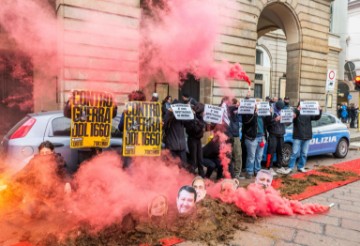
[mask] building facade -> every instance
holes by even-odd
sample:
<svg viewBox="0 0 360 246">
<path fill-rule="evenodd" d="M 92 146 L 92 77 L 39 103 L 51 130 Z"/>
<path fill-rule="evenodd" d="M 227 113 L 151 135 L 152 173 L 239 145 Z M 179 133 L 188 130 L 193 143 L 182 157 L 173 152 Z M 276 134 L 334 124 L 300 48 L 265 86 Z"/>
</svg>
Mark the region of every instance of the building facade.
<svg viewBox="0 0 360 246">
<path fill-rule="evenodd" d="M 215 61 L 227 60 L 232 63 L 240 63 L 253 82 L 250 89 L 253 96 L 260 98 L 267 96 L 289 96 L 294 105 L 299 99 L 319 101 L 321 106 L 325 106 L 326 97 L 325 86 L 328 69 L 340 69 L 339 56 L 341 52 L 340 37 L 330 32 L 331 0 L 226 0 L 230 5 L 219 0 L 220 8 L 231 8 L 221 17 L 225 26 L 219 35 L 219 41 L 213 53 Z M 113 92 L 119 104 L 126 102 L 126 95 L 131 91 L 141 87 L 139 80 L 139 49 L 142 8 L 140 0 L 112 0 L 106 1 L 86 0 L 57 0 L 54 4 L 58 27 L 58 41 L 57 54 L 60 66 L 56 73 L 50 76 L 55 82 L 52 88 L 43 92 L 47 96 L 34 96 L 34 111 L 48 110 L 62 107 L 72 89 L 85 89 L 89 86 Z M 188 81 L 181 90 L 190 90 L 202 102 L 216 104 L 224 97 L 220 82 L 213 78 L 202 78 Z M 162 95 L 170 94 L 176 99 L 179 95 L 179 87 L 168 85 L 165 77 L 162 81 L 151 81 L 145 89 L 150 92 L 157 91 Z M 237 98 L 244 97 L 248 91 L 248 85 L 242 81 L 232 80 L 229 84 L 231 90 Z M 332 103 L 328 103 L 329 111 L 335 110 L 337 90 L 327 96 Z M 42 87 L 41 75 L 34 72 L 34 87 Z M 117 32 L 111 32 L 110 27 L 117 27 Z M 119 66 L 113 66 L 114 62 Z"/>
</svg>

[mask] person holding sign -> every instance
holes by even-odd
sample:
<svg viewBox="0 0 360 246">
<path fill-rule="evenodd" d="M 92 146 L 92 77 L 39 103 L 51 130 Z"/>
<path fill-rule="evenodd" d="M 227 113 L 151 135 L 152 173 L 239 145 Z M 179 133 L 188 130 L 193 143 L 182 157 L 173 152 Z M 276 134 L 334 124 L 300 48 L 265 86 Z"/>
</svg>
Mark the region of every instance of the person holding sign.
<svg viewBox="0 0 360 246">
<path fill-rule="evenodd" d="M 238 105 L 232 104 L 229 97 L 225 96 L 222 100 L 220 106 L 224 107 L 225 110 L 224 115 L 224 124 L 226 128 L 225 134 L 229 137 L 229 141 L 232 146 L 232 161 L 234 169 L 234 174 L 236 178 L 241 178 L 242 162 L 242 152 L 240 140 L 240 129 L 238 113 Z"/>
<path fill-rule="evenodd" d="M 276 152 L 278 161 L 281 167 L 283 166 L 282 155 L 282 147 L 284 142 L 285 128 L 285 123 L 281 123 L 281 111 L 285 106 L 283 100 L 278 100 L 274 105 L 272 114 L 264 118 L 266 128 L 269 134 L 268 138 L 268 142 L 266 162 L 266 168 L 269 169 L 273 176 L 277 175 L 275 171 L 271 168 L 272 166 L 272 161 L 274 153 Z"/>
<path fill-rule="evenodd" d="M 194 113 L 194 119 L 192 120 L 184 121 L 186 132 L 188 136 L 187 140 L 189 152 L 189 159 L 188 161 L 191 166 L 191 170 L 194 174 L 197 167 L 199 175 L 204 178 L 205 176 L 203 165 L 203 157 L 201 139 L 203 136 L 205 127 L 205 123 L 203 119 L 204 106 L 202 103 L 198 103 L 192 108 Z"/>
<path fill-rule="evenodd" d="M 163 131 L 164 135 L 165 135 L 164 139 L 165 147 L 170 150 L 171 154 L 175 157 L 179 157 L 182 163 L 182 166 L 185 167 L 187 166 L 186 145 L 185 130 L 184 125 L 184 121 L 180 120 L 177 120 L 171 107 L 167 112 L 164 120 Z M 178 104 L 178 100 L 175 99 L 172 104 L 173 105 Z"/>
<path fill-rule="evenodd" d="M 138 91 L 133 91 L 129 94 L 128 95 L 128 100 L 129 102 L 134 101 L 146 101 L 146 97 L 144 93 L 140 90 L 136 90 Z M 119 132 L 123 135 L 123 142 L 124 140 L 124 136 L 123 131 L 124 133 L 125 113 L 128 111 L 124 110 L 121 116 L 121 118 L 118 127 Z M 130 166 L 131 158 L 129 157 L 123 156 L 123 167 L 126 168 Z"/>
<path fill-rule="evenodd" d="M 293 120 L 293 146 L 292 155 L 291 155 L 288 169 L 284 170 L 278 170 L 278 172 L 284 174 L 288 174 L 292 172 L 295 166 L 296 159 L 300 156 L 299 161 L 297 168 L 299 172 L 306 172 L 305 167 L 309 145 L 312 138 L 312 126 L 311 121 L 315 121 L 321 118 L 322 111 L 319 106 L 319 115 L 303 115 L 299 112 L 301 111 L 300 102 L 299 102 L 298 106 L 294 111 L 295 117 Z"/>
<path fill-rule="evenodd" d="M 257 107 L 253 114 L 246 114 L 242 115 L 243 122 L 243 135 L 245 139 L 245 143 L 247 155 L 246 162 L 246 172 L 245 179 L 251 179 L 255 172 L 255 177 L 261 168 L 261 161 L 263 153 L 264 147 L 264 140 L 265 130 L 263 122 L 263 118 L 258 116 L 257 111 Z"/>
</svg>

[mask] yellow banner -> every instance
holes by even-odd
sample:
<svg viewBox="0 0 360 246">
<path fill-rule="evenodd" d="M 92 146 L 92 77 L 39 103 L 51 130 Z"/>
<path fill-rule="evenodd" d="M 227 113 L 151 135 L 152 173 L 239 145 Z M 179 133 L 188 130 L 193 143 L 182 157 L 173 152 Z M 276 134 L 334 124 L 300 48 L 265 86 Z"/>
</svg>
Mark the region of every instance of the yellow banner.
<svg viewBox="0 0 360 246">
<path fill-rule="evenodd" d="M 161 130 L 162 129 L 161 125 L 162 121 L 161 116 L 161 105 L 157 102 L 128 102 L 125 107 L 124 116 L 123 147 L 123 156 L 160 156 L 161 152 L 162 135 Z"/>
<path fill-rule="evenodd" d="M 92 147 L 107 148 L 110 144 L 113 110 L 113 99 L 112 94 L 105 92 L 78 90 L 74 90 L 70 99 L 71 109 L 71 125 L 70 148 L 87 148 Z"/>
</svg>

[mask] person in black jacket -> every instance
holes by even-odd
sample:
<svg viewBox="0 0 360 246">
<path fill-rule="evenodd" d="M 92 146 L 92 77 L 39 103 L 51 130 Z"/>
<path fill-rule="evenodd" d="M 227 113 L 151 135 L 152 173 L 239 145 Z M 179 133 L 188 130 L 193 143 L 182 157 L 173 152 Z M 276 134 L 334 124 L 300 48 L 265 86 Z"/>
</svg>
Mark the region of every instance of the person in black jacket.
<svg viewBox="0 0 360 246">
<path fill-rule="evenodd" d="M 350 124 L 350 128 L 355 128 L 355 124 L 357 115 L 357 110 L 358 110 L 352 102 L 350 105 L 349 112 Z"/>
<path fill-rule="evenodd" d="M 238 104 L 232 104 L 228 96 L 223 97 L 223 98 L 220 106 L 225 107 L 227 112 L 227 120 L 223 123 L 226 127 L 225 133 L 229 138 L 228 142 L 232 144 L 232 161 L 231 165 L 233 166 L 234 170 L 234 176 L 231 178 L 241 178 L 242 162 L 242 152 L 240 140 L 240 129 L 238 113 Z"/>
<path fill-rule="evenodd" d="M 186 144 L 185 135 L 184 122 L 176 119 L 171 109 L 171 107 L 167 112 L 164 121 L 163 131 L 165 135 L 164 139 L 165 147 L 170 150 L 171 154 L 175 157 L 179 157 L 181 161 L 184 168 L 189 168 L 187 167 Z M 175 100 L 174 99 L 173 104 L 177 104 L 178 102 L 179 101 Z"/>
<path fill-rule="evenodd" d="M 203 159 L 201 139 L 203 136 L 205 127 L 205 123 L 202 115 L 204 111 L 204 106 L 202 103 L 198 103 L 193 107 L 194 115 L 194 120 L 184 121 L 186 132 L 188 136 L 188 141 L 189 157 L 188 161 L 191 166 L 191 172 L 195 173 L 195 169 L 198 168 L 198 173 L 201 177 L 205 177 L 203 166 Z"/>
<path fill-rule="evenodd" d="M 274 176 L 278 174 L 271 168 L 272 166 L 272 162 L 273 156 L 276 150 L 277 159 L 281 167 L 283 166 L 282 155 L 282 147 L 284 142 L 285 128 L 285 124 L 280 122 L 281 120 L 281 110 L 285 106 L 283 100 L 279 100 L 274 104 L 273 111 L 271 115 L 264 118 L 267 131 L 269 135 L 268 138 L 268 142 L 266 162 L 266 168 L 268 168 Z"/>
<path fill-rule="evenodd" d="M 299 162 L 297 167 L 298 171 L 302 172 L 306 172 L 305 167 L 309 145 L 312 138 L 312 128 L 311 121 L 321 119 L 322 111 L 319 107 L 319 115 L 301 115 L 300 112 L 301 107 L 299 101 L 297 109 L 294 110 L 295 116 L 293 123 L 293 148 L 291 158 L 290 156 L 289 168 L 285 170 L 278 170 L 279 173 L 288 174 L 293 171 L 297 157 L 300 156 Z"/>
<path fill-rule="evenodd" d="M 202 148 L 203 158 L 203 165 L 207 168 L 205 176 L 206 178 L 210 178 L 214 170 L 216 170 L 217 175 L 216 176 L 216 180 L 222 179 L 223 175 L 223 169 L 221 164 L 221 160 L 219 159 L 220 149 L 220 145 L 218 136 L 215 134 L 213 138 Z M 231 175 L 231 177 L 232 177 L 236 176 L 234 174 L 233 165 L 229 165 L 229 171 Z"/>
<path fill-rule="evenodd" d="M 264 147 L 264 142 L 265 130 L 263 122 L 263 118 L 257 115 L 257 110 L 255 110 L 254 114 L 248 114 L 242 115 L 243 121 L 243 135 L 246 148 L 247 155 L 246 162 L 246 178 L 248 179 L 252 178 L 254 174 L 257 175 L 261 168 L 261 161 L 263 153 Z"/>
</svg>

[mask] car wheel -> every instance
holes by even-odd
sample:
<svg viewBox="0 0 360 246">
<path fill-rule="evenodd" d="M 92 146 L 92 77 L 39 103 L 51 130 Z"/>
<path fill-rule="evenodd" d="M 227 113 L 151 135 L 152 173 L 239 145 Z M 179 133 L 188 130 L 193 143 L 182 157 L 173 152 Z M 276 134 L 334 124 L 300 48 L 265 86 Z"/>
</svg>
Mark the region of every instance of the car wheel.
<svg viewBox="0 0 360 246">
<path fill-rule="evenodd" d="M 336 153 L 335 151 L 334 156 L 338 158 L 342 158 L 346 157 L 346 156 L 348 152 L 349 145 L 346 139 L 342 138 L 338 143 L 338 144 L 336 148 Z"/>
<path fill-rule="evenodd" d="M 292 145 L 289 143 L 284 143 L 282 151 L 283 158 L 282 162 L 283 160 L 283 166 L 287 167 L 289 163 L 291 155 L 292 155 Z"/>
</svg>

